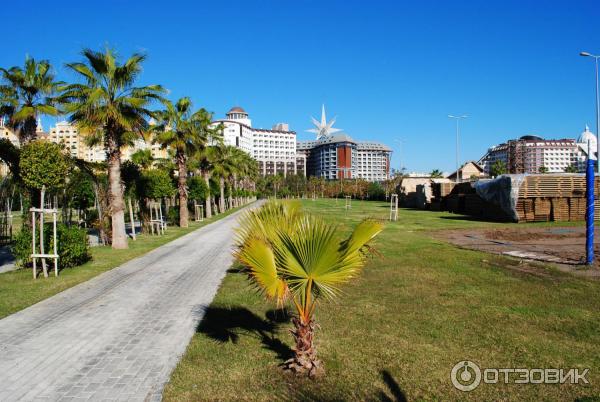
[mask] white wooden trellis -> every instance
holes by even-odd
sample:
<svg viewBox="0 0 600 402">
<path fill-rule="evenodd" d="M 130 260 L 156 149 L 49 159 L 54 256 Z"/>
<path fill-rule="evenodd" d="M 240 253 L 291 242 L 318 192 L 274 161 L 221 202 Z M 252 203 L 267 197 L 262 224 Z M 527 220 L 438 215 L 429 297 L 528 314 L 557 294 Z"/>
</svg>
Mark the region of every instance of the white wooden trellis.
<svg viewBox="0 0 600 402">
<path fill-rule="evenodd" d="M 48 272 L 46 262 L 46 258 L 50 258 L 53 259 L 55 276 L 58 276 L 58 266 L 57 235 L 57 218 L 58 208 L 44 208 L 45 188 L 44 186 L 41 191 L 40 208 L 30 208 L 32 219 L 32 252 L 31 256 L 33 265 L 33 278 L 37 279 L 37 258 L 41 259 L 42 266 L 44 277 L 48 277 Z M 44 225 L 45 221 L 44 216 L 45 213 L 51 213 L 53 218 L 53 254 L 46 254 L 44 248 Z M 39 220 L 39 252 L 37 252 L 36 243 L 36 224 Z"/>
<path fill-rule="evenodd" d="M 195 217 L 195 221 L 197 222 L 201 222 L 204 221 L 204 206 L 200 204 L 197 204 L 195 200 L 194 202 Z"/>
<path fill-rule="evenodd" d="M 390 200 L 390 221 L 397 221 L 398 217 L 398 194 L 392 194 Z"/>
<path fill-rule="evenodd" d="M 345 196 L 345 209 L 351 209 L 351 203 L 352 197 L 350 196 Z"/>
<path fill-rule="evenodd" d="M 162 206 L 160 202 L 150 202 L 149 206 L 150 212 L 150 219 L 151 233 L 154 234 L 156 230 L 156 235 L 161 235 L 165 233 L 166 227 L 166 223 L 163 218 L 162 210 Z"/>
</svg>

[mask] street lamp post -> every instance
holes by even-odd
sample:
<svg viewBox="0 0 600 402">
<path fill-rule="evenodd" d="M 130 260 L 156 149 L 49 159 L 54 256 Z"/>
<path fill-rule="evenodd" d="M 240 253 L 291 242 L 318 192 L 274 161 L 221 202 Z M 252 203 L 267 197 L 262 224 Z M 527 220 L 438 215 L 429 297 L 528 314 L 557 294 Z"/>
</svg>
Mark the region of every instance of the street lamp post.
<svg viewBox="0 0 600 402">
<path fill-rule="evenodd" d="M 395 139 L 394 138 L 394 142 L 398 143 L 398 150 L 399 167 L 400 175 L 402 175 L 402 150 L 403 140 Z"/>
<path fill-rule="evenodd" d="M 600 131 L 600 105 L 599 82 L 599 71 L 598 60 L 600 57 L 600 55 L 594 55 L 587 52 L 581 52 L 579 56 L 587 57 L 591 57 L 595 59 L 596 87 L 596 136 L 598 136 Z M 597 149 L 597 161 L 600 157 L 600 141 L 597 141 L 598 144 Z M 598 173 L 600 173 L 600 161 L 598 161 L 597 164 Z"/>
<path fill-rule="evenodd" d="M 459 167 L 460 169 L 459 162 L 459 120 L 467 118 L 467 115 L 456 116 L 452 115 L 448 115 L 449 118 L 454 119 L 455 119 L 456 123 L 456 181 L 458 184 L 459 180 Z"/>
</svg>

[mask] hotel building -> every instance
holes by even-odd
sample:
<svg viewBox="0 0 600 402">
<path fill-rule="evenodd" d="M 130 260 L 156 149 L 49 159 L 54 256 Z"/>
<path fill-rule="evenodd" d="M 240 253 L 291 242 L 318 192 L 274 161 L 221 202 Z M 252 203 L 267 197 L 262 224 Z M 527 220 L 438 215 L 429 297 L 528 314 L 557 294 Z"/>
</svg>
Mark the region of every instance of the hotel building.
<svg viewBox="0 0 600 402">
<path fill-rule="evenodd" d="M 596 159 L 596 137 L 586 125 L 585 131 L 581 133 L 577 140 L 571 139 L 546 139 L 533 135 L 528 135 L 491 147 L 479 161 L 487 175 L 491 175 L 491 169 L 496 161 L 502 161 L 506 166 L 508 173 L 516 174 L 523 173 L 538 173 L 542 170 L 552 173 L 560 173 L 573 166 L 580 172 L 584 171 L 587 154 L 588 140 L 594 152 L 591 159 Z"/>
<path fill-rule="evenodd" d="M 226 118 L 213 121 L 213 128 L 219 124 L 223 125 L 223 139 L 225 144 L 237 147 L 243 150 L 253 157 L 258 162 L 259 170 L 264 176 L 280 174 L 284 175 L 293 174 L 305 175 L 306 169 L 306 161 L 303 155 L 296 153 L 296 132 L 290 130 L 287 123 L 278 123 L 270 129 L 253 128 L 248 114 L 242 107 L 233 107 L 226 114 Z"/>
<path fill-rule="evenodd" d="M 298 141 L 297 145 L 298 151 L 306 156 L 307 164 L 307 175 L 320 177 L 331 180 L 338 179 L 362 179 L 372 182 L 379 182 L 389 179 L 390 169 L 391 149 L 383 144 L 371 141 L 356 141 L 339 129 L 332 127 L 336 119 L 327 122 L 324 105 L 320 122 L 313 118 L 314 128 L 307 131 L 317 134 L 317 139 L 313 141 Z"/>
<path fill-rule="evenodd" d="M 362 179 L 372 182 L 379 182 L 389 179 L 390 167 L 391 149 L 383 144 L 375 142 L 357 142 L 345 133 L 337 133 L 312 141 L 298 141 L 298 151 L 303 153 L 307 160 L 307 175 L 321 177 L 331 180 L 338 179 Z"/>
</svg>

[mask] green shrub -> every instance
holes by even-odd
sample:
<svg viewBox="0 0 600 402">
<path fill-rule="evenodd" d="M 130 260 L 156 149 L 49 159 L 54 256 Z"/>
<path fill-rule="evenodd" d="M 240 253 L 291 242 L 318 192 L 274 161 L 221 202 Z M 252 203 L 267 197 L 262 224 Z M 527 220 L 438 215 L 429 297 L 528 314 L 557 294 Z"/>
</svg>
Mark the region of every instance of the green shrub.
<svg viewBox="0 0 600 402">
<path fill-rule="evenodd" d="M 176 189 L 171 178 L 167 172 L 163 170 L 153 169 L 143 173 L 141 181 L 141 185 L 138 189 L 142 194 L 146 198 L 158 200 L 164 197 L 169 197 L 175 194 Z"/>
<path fill-rule="evenodd" d="M 197 176 L 193 176 L 188 179 L 188 198 L 191 200 L 204 201 L 208 194 L 208 187 L 203 177 Z"/>
<path fill-rule="evenodd" d="M 91 258 L 89 252 L 87 234 L 86 230 L 75 227 L 69 227 L 63 224 L 57 224 L 57 234 L 58 242 L 57 246 L 59 257 L 59 268 L 67 268 L 77 266 L 83 264 Z M 32 231 L 28 228 L 24 228 L 16 237 L 12 247 L 12 251 L 17 261 L 17 266 L 22 267 L 26 267 L 31 265 L 31 257 Z M 46 223 L 44 233 L 44 247 L 47 254 L 51 253 L 53 249 L 52 223 Z M 39 253 L 39 230 L 36 234 L 36 248 Z"/>
<path fill-rule="evenodd" d="M 169 209 L 167 215 L 167 220 L 168 224 L 176 226 L 180 225 L 179 224 L 179 219 L 180 215 L 179 206 L 175 206 L 170 208 Z"/>
<path fill-rule="evenodd" d="M 370 199 L 373 200 L 385 200 L 385 190 L 381 184 L 376 182 L 371 182 L 373 183 L 369 183 L 367 190 Z"/>
</svg>

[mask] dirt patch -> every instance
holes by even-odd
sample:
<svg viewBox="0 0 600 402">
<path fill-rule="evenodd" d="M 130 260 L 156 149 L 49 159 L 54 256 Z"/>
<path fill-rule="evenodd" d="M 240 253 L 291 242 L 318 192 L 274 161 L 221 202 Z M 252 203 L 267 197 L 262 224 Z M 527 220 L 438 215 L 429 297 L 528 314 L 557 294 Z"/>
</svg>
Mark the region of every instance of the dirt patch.
<svg viewBox="0 0 600 402">
<path fill-rule="evenodd" d="M 560 228 L 564 231 L 558 233 L 550 229 L 544 231 L 527 229 L 522 230 L 506 229 L 487 230 L 483 234 L 486 238 L 496 240 L 504 240 L 516 242 L 539 241 L 556 240 L 572 238 L 585 237 L 585 233 L 572 232 L 568 229 L 564 229 Z"/>
<path fill-rule="evenodd" d="M 509 256 L 524 261 L 537 261 L 554 264 L 562 271 L 572 272 L 580 276 L 600 277 L 600 265 L 597 258 L 593 267 L 589 268 L 585 264 L 585 227 L 568 227 L 552 228 L 544 227 L 530 228 L 518 227 L 514 228 L 467 230 L 459 230 L 439 231 L 434 233 L 434 237 L 447 241 L 459 247 Z M 595 250 L 596 256 L 600 257 L 600 231 L 596 231 L 596 237 Z M 506 267 L 515 270 L 530 270 L 530 267 L 523 266 L 521 267 Z"/>
</svg>

